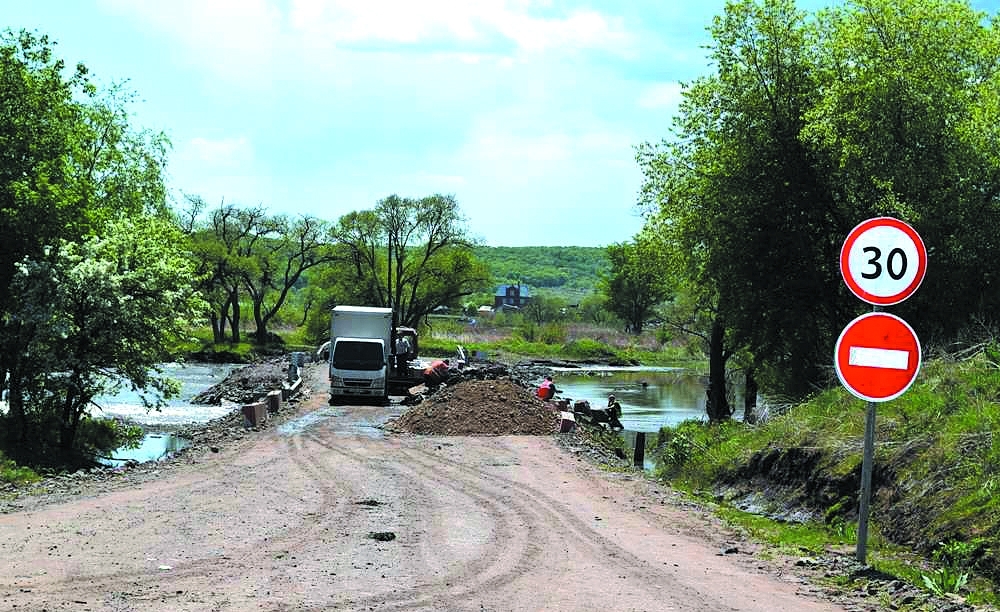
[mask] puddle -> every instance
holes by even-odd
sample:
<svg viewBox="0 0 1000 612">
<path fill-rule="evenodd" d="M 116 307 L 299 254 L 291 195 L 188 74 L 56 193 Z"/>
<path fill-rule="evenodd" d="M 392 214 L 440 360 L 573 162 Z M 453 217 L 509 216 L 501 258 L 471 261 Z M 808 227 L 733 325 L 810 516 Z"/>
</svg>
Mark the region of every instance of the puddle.
<svg viewBox="0 0 1000 612">
<path fill-rule="evenodd" d="M 385 436 L 382 426 L 388 419 L 378 423 L 354 423 L 348 424 L 333 433 L 340 435 L 362 435 L 371 438 L 380 438 Z"/>
<path fill-rule="evenodd" d="M 130 449 L 118 449 L 114 451 L 112 459 L 99 459 L 100 463 L 114 467 L 120 466 L 131 461 L 143 463 L 162 459 L 173 453 L 189 446 L 189 440 L 167 433 L 149 432 L 144 437 L 138 448 Z"/>
<path fill-rule="evenodd" d="M 289 436 L 301 433 L 308 428 L 332 417 L 342 416 L 342 412 L 334 408 L 322 408 L 282 424 L 276 430 L 282 435 Z"/>
<path fill-rule="evenodd" d="M 339 421 L 330 429 L 331 433 L 338 435 L 361 435 L 374 438 L 384 437 L 383 427 L 387 421 L 403 414 L 401 409 L 388 414 L 381 414 L 377 417 L 369 418 L 355 413 L 349 421 Z M 277 430 L 281 435 L 290 436 L 299 434 L 316 425 L 327 421 L 335 417 L 345 417 L 343 410 L 336 407 L 330 407 L 317 410 L 280 425 Z"/>
</svg>

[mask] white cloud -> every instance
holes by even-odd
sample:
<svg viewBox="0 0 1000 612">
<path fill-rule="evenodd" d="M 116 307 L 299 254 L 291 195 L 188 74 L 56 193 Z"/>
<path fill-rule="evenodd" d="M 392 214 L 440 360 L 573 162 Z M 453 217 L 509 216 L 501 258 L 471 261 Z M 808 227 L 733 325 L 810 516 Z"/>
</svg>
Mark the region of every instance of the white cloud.
<svg viewBox="0 0 1000 612">
<path fill-rule="evenodd" d="M 682 84 L 674 82 L 672 83 L 661 83 L 653 85 L 645 89 L 641 94 L 638 100 L 638 105 L 643 108 L 653 109 L 662 108 L 677 109 L 682 99 Z"/>
<path fill-rule="evenodd" d="M 282 13 L 270 0 L 169 0 L 98 0 L 106 11 L 132 19 L 145 27 L 174 39 L 179 43 L 177 48 L 190 62 L 209 69 L 214 73 L 241 78 L 267 69 L 276 64 L 282 33 Z"/>
</svg>

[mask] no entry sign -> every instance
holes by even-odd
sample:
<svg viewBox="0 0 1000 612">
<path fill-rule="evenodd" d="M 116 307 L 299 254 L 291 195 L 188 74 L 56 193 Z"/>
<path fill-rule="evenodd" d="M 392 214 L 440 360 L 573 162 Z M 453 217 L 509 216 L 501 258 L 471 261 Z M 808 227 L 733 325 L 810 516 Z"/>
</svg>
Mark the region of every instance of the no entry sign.
<svg viewBox="0 0 1000 612">
<path fill-rule="evenodd" d="M 906 391 L 913 382 L 921 365 L 921 348 L 915 332 L 905 321 L 893 315 L 880 312 L 874 312 L 860 316 L 847 325 L 837 341 L 835 351 L 835 364 L 838 378 L 850 392 L 861 399 L 873 402 L 882 402 L 894 399 Z"/>
<path fill-rule="evenodd" d="M 901 302 L 914 293 L 923 280 L 927 266 L 927 254 L 923 241 L 913 228 L 904 222 L 890 217 L 879 217 L 866 220 L 852 230 L 843 244 L 840 256 L 840 269 L 848 288 L 860 299 L 873 305 L 886 306 Z"/>
</svg>

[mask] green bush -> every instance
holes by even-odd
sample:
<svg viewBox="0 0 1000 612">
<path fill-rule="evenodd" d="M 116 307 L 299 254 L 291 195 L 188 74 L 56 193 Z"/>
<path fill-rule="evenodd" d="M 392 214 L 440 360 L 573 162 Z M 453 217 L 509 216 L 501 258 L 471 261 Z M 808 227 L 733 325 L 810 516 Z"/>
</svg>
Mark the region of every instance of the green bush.
<svg viewBox="0 0 1000 612">
<path fill-rule="evenodd" d="M 33 482 L 40 480 L 40 476 L 28 467 L 19 466 L 13 461 L 7 458 L 0 452 L 0 482 L 16 484 L 23 484 Z"/>
</svg>

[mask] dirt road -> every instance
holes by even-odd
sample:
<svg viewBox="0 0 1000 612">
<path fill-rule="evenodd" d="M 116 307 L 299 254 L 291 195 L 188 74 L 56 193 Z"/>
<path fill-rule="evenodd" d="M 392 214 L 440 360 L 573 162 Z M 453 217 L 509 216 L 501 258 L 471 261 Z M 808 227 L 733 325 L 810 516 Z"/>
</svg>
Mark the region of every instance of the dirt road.
<svg viewBox="0 0 1000 612">
<path fill-rule="evenodd" d="M 0 517 L 0 610 L 216 611 L 431 610 L 493 611 L 580 610 L 830 611 L 842 609 L 811 594 L 807 585 L 764 569 L 743 548 L 723 554 L 727 539 L 709 517 L 687 508 L 668 490 L 632 474 L 603 472 L 543 436 L 465 437 L 384 436 L 366 424 L 384 421 L 388 409 L 368 407 L 328 408 L 320 386 L 310 399 L 297 407 L 297 418 L 212 452 L 206 449 L 163 468 L 157 478 L 129 486 L 115 485 Z"/>
</svg>

